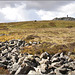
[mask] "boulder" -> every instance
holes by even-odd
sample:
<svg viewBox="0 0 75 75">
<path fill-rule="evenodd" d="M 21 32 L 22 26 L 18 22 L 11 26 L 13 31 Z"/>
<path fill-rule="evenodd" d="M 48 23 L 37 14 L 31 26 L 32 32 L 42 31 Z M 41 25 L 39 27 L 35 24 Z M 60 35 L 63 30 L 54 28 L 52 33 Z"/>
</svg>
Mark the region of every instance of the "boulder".
<svg viewBox="0 0 75 75">
<path fill-rule="evenodd" d="M 69 71 L 65 68 L 61 68 L 60 70 L 59 68 L 59 72 L 62 74 L 67 74 L 68 72 Z"/>
<path fill-rule="evenodd" d="M 11 74 L 15 74 L 15 73 L 19 67 L 18 63 L 14 63 L 12 66 L 11 70 Z"/>
<path fill-rule="evenodd" d="M 61 60 L 58 58 L 54 58 L 50 61 L 53 63 L 54 62 L 59 62 Z"/>
<path fill-rule="evenodd" d="M 51 59 L 58 57 L 60 57 L 60 53 L 55 53 L 57 54 L 53 55 Z"/>
<path fill-rule="evenodd" d="M 67 74 L 70 75 L 75 75 L 75 71 L 71 71 Z"/>
<path fill-rule="evenodd" d="M 28 74 L 26 75 L 37 75 L 38 73 L 36 71 L 30 70 Z"/>
<path fill-rule="evenodd" d="M 30 70 L 36 71 L 35 70 L 33 67 L 29 66 L 24 66 L 22 67 L 18 67 L 20 68 L 16 71 L 15 75 L 20 74 L 28 74 Z"/>
<path fill-rule="evenodd" d="M 43 59 L 41 58 L 47 59 L 47 57 L 50 57 L 50 54 L 46 52 L 45 52 L 41 54 L 40 58 Z"/>
</svg>

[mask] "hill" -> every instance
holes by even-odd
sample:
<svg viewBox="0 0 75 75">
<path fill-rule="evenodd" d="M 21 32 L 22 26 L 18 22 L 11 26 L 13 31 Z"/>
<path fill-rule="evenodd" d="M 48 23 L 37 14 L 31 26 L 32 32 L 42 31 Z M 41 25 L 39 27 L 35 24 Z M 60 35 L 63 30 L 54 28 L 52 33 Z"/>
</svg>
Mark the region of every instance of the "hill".
<svg viewBox="0 0 75 75">
<path fill-rule="evenodd" d="M 57 17 L 52 20 L 59 20 L 70 21 L 75 21 L 75 18 L 71 17 L 68 17 L 68 14 L 67 17 L 65 17 L 57 18 Z"/>
<path fill-rule="evenodd" d="M 31 21 L 19 22 L 5 23 L 0 23 L 0 28 L 2 28 L 2 29 L 5 28 L 3 29 L 16 28 L 48 28 L 55 27 L 59 28 L 60 26 L 60 28 L 69 27 L 70 26 L 75 27 L 75 21 L 65 21 L 59 20 L 55 21 L 51 20 L 49 21 Z M 1 29 L 0 29 L 0 30 L 1 30 Z"/>
<path fill-rule="evenodd" d="M 0 23 L 0 41 L 7 41 L 5 40 L 9 41 L 7 40 L 18 39 L 25 39 L 26 41 L 26 37 L 30 35 L 33 35 L 41 37 L 39 38 L 31 39 L 32 41 L 36 40 L 35 41 L 39 40 L 40 41 L 46 41 L 51 42 L 64 43 L 71 42 L 75 40 L 75 21 L 64 21 L 60 20 L 54 21 L 55 20 L 52 20 L 48 21 L 31 21 L 19 22 L 5 23 Z"/>
</svg>

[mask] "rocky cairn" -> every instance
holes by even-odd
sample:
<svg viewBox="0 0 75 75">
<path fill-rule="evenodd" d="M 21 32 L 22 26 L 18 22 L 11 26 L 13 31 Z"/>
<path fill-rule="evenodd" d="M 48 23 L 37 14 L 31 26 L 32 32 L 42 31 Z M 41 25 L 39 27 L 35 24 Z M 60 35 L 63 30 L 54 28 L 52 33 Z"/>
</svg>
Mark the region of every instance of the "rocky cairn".
<svg viewBox="0 0 75 75">
<path fill-rule="evenodd" d="M 11 41 L 1 42 L 0 43 L 0 67 L 3 67 L 4 69 L 8 69 L 8 70 L 10 73 L 10 75 L 12 74 L 16 75 L 21 74 L 28 74 L 26 75 L 34 74 L 32 75 L 41 74 L 56 75 L 64 75 L 62 74 L 69 75 L 75 75 L 75 60 L 73 60 L 70 58 L 69 57 L 70 53 L 67 55 L 64 54 L 64 52 L 60 53 L 56 53 L 55 55 L 50 55 L 49 53 L 45 52 L 40 55 L 39 56 L 35 54 L 36 55 L 33 55 L 26 53 L 21 54 L 20 52 L 20 48 L 24 47 L 25 46 L 36 45 L 41 43 L 39 42 L 35 42 L 31 43 L 33 42 L 26 43 L 25 41 L 19 40 L 9 40 Z"/>
</svg>

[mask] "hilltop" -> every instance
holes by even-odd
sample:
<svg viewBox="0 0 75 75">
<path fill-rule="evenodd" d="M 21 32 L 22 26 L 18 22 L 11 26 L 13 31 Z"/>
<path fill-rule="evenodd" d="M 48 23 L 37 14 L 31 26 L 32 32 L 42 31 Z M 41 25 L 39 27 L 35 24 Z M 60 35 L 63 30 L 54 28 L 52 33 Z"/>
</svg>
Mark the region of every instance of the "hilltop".
<svg viewBox="0 0 75 75">
<path fill-rule="evenodd" d="M 67 17 L 65 17 L 57 18 L 57 17 L 52 20 L 59 20 L 70 21 L 75 21 L 75 18 L 71 17 L 68 17 L 68 14 Z"/>
<path fill-rule="evenodd" d="M 41 71 L 41 74 L 49 74 L 53 73 L 57 75 L 59 74 L 63 75 L 64 74 L 68 74 L 75 73 L 75 68 L 74 62 L 75 56 L 75 21 L 71 21 L 55 20 L 52 20 L 48 21 L 30 21 L 20 22 L 4 23 L 0 23 L 0 63 L 0 74 L 16 74 L 14 75 L 21 74 L 40 74 Z M 70 54 L 72 55 L 68 55 L 68 53 Z M 73 63 L 74 63 L 74 64 L 70 64 Z M 64 54 L 65 52 L 65 56 Z M 50 54 L 50 58 L 49 56 Z M 65 69 L 64 67 L 65 65 Z M 39 71 L 38 69 L 39 67 Z M 46 56 L 48 57 L 45 57 Z M 47 59 L 48 58 L 50 59 Z M 46 60 L 48 61 L 45 61 Z M 48 66 L 49 65 L 51 66 Z M 67 66 L 68 65 L 70 66 Z M 68 69 L 70 70 L 67 70 Z M 35 71 L 32 71 L 33 70 Z"/>
<path fill-rule="evenodd" d="M 71 42 L 75 40 L 75 35 L 74 37 L 75 31 L 74 33 L 75 29 L 75 21 L 69 21 L 55 20 L 57 21 L 53 20 L 48 20 L 50 21 L 31 21 L 19 22 L 5 23 L 0 23 L 0 41 L 7 41 L 5 40 L 9 41 L 7 40 L 18 39 L 25 39 L 26 41 L 26 37 L 30 35 L 39 36 L 39 38 L 36 38 L 35 40 L 46 41 L 52 42 L 63 43 Z M 31 39 L 32 40 L 33 40 L 35 39 Z M 29 41 L 28 39 L 27 41 Z"/>
</svg>

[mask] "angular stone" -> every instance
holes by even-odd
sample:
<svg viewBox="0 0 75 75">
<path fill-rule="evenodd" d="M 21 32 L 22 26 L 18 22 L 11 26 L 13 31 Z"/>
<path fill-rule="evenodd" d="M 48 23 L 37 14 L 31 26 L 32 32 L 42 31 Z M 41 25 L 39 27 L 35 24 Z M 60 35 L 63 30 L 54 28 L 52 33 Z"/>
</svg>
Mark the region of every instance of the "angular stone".
<svg viewBox="0 0 75 75">
<path fill-rule="evenodd" d="M 46 52 L 45 52 L 41 54 L 40 58 L 43 59 L 41 58 L 47 59 L 47 57 L 50 57 L 50 54 Z"/>
<path fill-rule="evenodd" d="M 35 70 L 33 67 L 29 66 L 23 66 L 25 67 L 21 67 L 16 71 L 15 75 L 20 74 L 28 74 L 30 70 L 36 71 Z"/>
</svg>

